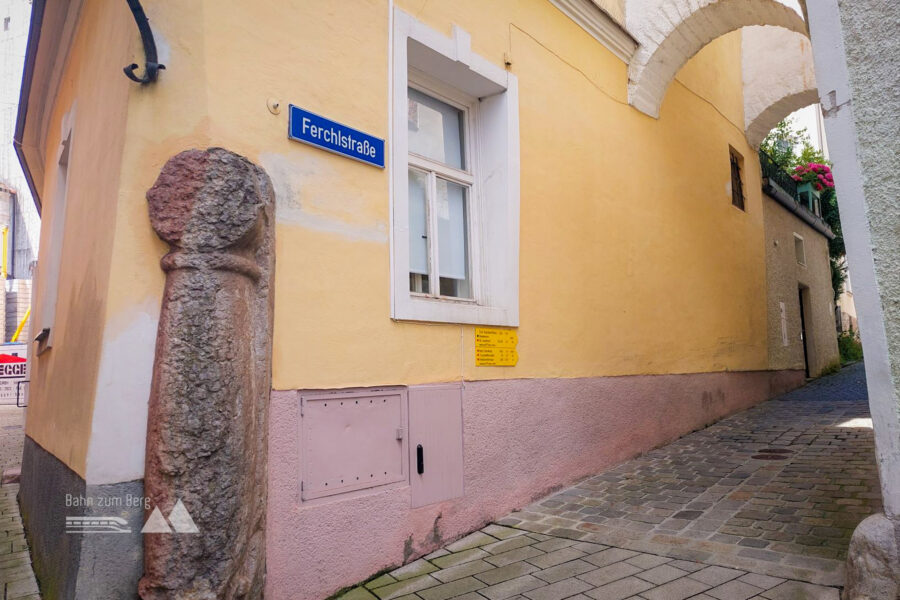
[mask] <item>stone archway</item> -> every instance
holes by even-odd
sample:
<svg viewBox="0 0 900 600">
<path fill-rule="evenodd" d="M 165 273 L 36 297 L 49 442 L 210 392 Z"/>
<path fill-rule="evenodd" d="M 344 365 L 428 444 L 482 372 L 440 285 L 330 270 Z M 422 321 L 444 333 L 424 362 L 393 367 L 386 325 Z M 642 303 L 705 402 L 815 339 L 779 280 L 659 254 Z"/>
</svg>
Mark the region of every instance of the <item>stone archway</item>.
<svg viewBox="0 0 900 600">
<path fill-rule="evenodd" d="M 818 102 L 818 95 L 810 41 L 806 36 L 775 27 L 748 27 L 743 30 L 743 65 L 745 131 L 749 145 L 757 148 L 770 130 L 783 119 L 795 111 Z"/>
<path fill-rule="evenodd" d="M 744 27 L 758 25 L 771 25 L 807 35 L 806 23 L 795 10 L 775 0 L 630 0 L 626 7 L 626 21 L 628 28 L 641 44 L 629 63 L 629 103 L 639 110 L 655 118 L 659 116 L 659 109 L 669 84 L 684 64 L 707 44 L 717 37 Z"/>
</svg>

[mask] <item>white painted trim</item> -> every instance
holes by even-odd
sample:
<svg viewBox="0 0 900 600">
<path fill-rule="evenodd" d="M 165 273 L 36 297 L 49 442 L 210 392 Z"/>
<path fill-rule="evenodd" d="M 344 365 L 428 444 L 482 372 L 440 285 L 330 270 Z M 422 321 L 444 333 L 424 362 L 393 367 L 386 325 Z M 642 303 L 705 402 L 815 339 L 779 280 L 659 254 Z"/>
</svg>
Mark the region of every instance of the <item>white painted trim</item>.
<svg viewBox="0 0 900 600">
<path fill-rule="evenodd" d="M 868 221 L 862 169 L 858 155 L 856 125 L 854 121 L 852 99 L 838 0 L 818 0 L 807 4 L 810 31 L 819 92 L 837 185 L 840 195 L 841 221 L 847 252 L 847 260 L 853 280 L 854 298 L 863 348 L 870 410 L 872 416 L 878 467 L 885 515 L 900 519 L 900 435 L 900 418 L 897 411 L 898 393 L 892 378 L 889 349 Z"/>
<path fill-rule="evenodd" d="M 802 235 L 795 232 L 793 233 L 794 241 L 795 257 L 799 265 L 805 268 L 807 265 L 805 247 L 805 241 Z M 800 242 L 800 247 L 802 258 L 796 256 L 797 254 L 797 247 L 796 243 L 798 239 Z"/>
<path fill-rule="evenodd" d="M 143 478 L 144 472 L 148 409 L 160 308 L 160 299 L 148 299 L 142 303 L 134 305 L 107 321 L 104 330 L 91 425 L 91 433 L 87 455 L 85 480 L 88 485 L 119 483 Z"/>
<path fill-rule="evenodd" d="M 36 290 L 34 303 L 37 308 L 35 333 L 49 328 L 49 335 L 44 341 L 40 342 L 34 354 L 38 357 L 53 347 L 55 338 L 58 334 L 55 327 L 59 293 L 59 280 L 65 240 L 69 189 L 69 175 L 73 170 L 71 162 L 73 133 L 76 113 L 75 103 L 63 117 L 60 124 L 60 141 L 56 154 L 54 190 L 49 202 L 51 209 L 49 213 L 49 234 L 45 249 L 46 255 L 38 268 L 41 273 L 40 284 Z"/>
<path fill-rule="evenodd" d="M 518 85 L 514 75 L 472 52 L 470 35 L 455 25 L 452 38 L 446 37 L 396 8 L 393 14 L 391 133 L 391 243 L 392 257 L 391 280 L 391 318 L 401 320 L 518 326 L 519 163 Z M 410 70 L 424 72 L 442 88 L 449 99 L 471 97 L 474 128 L 469 136 L 469 158 L 477 163 L 477 168 L 468 168 L 473 173 L 471 239 L 481 241 L 471 245 L 472 282 L 475 301 L 417 296 L 410 293 L 408 280 L 409 242 L 407 173 L 409 158 L 406 127 L 407 115 L 407 92 Z"/>
<path fill-rule="evenodd" d="M 628 63 L 638 47 L 638 43 L 622 26 L 603 10 L 590 0 L 549 0 L 552 4 L 608 49 L 623 62 Z"/>
</svg>

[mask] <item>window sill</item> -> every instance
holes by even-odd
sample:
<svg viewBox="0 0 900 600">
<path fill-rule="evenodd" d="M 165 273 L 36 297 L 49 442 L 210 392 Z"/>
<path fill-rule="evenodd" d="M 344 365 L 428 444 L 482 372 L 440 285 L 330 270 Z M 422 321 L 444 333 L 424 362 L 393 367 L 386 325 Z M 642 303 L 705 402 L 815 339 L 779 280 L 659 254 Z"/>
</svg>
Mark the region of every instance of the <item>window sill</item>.
<svg viewBox="0 0 900 600">
<path fill-rule="evenodd" d="M 411 295 L 399 301 L 392 315 L 393 321 L 430 322 L 514 327 L 518 326 L 518 316 L 517 312 L 497 307 L 479 305 L 473 300 L 464 300 L 444 297 L 436 298 L 427 296 Z"/>
</svg>

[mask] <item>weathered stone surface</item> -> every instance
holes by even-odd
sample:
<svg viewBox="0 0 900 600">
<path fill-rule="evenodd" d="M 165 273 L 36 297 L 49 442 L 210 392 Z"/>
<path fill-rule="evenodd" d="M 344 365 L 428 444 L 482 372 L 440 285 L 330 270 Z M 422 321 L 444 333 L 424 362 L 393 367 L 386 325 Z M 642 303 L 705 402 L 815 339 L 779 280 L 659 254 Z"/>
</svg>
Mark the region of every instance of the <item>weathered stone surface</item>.
<svg viewBox="0 0 900 600">
<path fill-rule="evenodd" d="M 900 537 L 900 524 L 893 522 L 882 514 L 874 514 L 862 521 L 856 529 L 851 539 L 847 562 L 847 582 L 845 590 L 845 600 L 894 600 L 900 597 L 900 549 L 897 544 Z"/>
<path fill-rule="evenodd" d="M 180 499 L 198 527 L 200 533 L 144 534 L 144 575 L 138 588 L 142 599 L 201 599 L 262 598 L 264 583 L 267 407 L 271 373 L 272 281 L 274 269 L 273 190 L 265 172 L 245 159 L 222 148 L 184 151 L 169 160 L 147 195 L 151 222 L 158 235 L 172 247 L 160 263 L 167 276 L 160 319 L 149 408 L 145 494 L 167 516 Z"/>
</svg>

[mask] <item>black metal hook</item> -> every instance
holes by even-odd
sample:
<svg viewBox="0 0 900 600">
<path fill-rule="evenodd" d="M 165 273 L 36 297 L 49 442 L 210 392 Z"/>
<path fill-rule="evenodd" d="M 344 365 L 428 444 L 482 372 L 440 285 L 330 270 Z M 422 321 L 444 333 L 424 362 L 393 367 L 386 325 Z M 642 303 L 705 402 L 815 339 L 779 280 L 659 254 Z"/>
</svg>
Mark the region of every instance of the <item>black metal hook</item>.
<svg viewBox="0 0 900 600">
<path fill-rule="evenodd" d="M 149 21 L 140 3 L 140 0 L 126 0 L 128 5 L 132 12 L 139 30 L 144 48 L 146 62 L 145 71 L 143 77 L 138 77 L 133 72 L 140 66 L 135 63 L 125 67 L 123 70 L 126 76 L 133 81 L 143 84 L 150 83 L 156 80 L 160 69 L 165 69 L 165 65 L 158 63 L 157 51 Z"/>
</svg>

